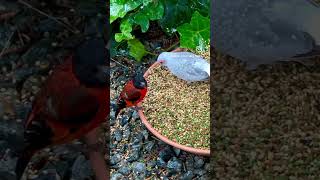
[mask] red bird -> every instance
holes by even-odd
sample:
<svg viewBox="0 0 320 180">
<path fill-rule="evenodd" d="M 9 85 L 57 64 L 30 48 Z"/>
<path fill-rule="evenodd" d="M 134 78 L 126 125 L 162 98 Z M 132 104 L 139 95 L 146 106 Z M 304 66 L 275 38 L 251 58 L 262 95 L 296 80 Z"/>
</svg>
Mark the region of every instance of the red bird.
<svg viewBox="0 0 320 180">
<path fill-rule="evenodd" d="M 105 121 L 110 111 L 109 104 L 110 97 L 109 92 L 109 69 L 107 66 L 107 61 L 109 57 L 108 51 L 105 47 L 105 42 L 101 39 L 91 39 L 83 42 L 77 47 L 73 55 L 66 59 L 64 63 L 56 67 L 48 78 L 43 87 L 37 95 L 33 103 L 32 109 L 25 122 L 24 141 L 24 149 L 19 158 L 16 167 L 16 172 L 17 180 L 21 180 L 20 179 L 29 161 L 36 152 L 46 147 L 54 145 L 63 144 L 79 138 L 95 130 L 101 123 Z M 106 173 L 96 172 L 98 179 L 105 180 Z M 87 138 L 87 143 L 94 141 L 91 133 Z M 92 159 L 97 159 L 97 154 L 92 153 Z M 106 167 L 105 164 L 99 166 Z M 105 163 L 101 159 L 100 162 Z"/>
<path fill-rule="evenodd" d="M 115 117 L 116 118 L 121 110 L 125 108 L 135 106 L 144 99 L 145 96 L 147 92 L 147 82 L 141 73 L 137 73 L 131 80 L 126 83 L 119 97 L 117 102 L 117 106 L 116 110 Z"/>
</svg>

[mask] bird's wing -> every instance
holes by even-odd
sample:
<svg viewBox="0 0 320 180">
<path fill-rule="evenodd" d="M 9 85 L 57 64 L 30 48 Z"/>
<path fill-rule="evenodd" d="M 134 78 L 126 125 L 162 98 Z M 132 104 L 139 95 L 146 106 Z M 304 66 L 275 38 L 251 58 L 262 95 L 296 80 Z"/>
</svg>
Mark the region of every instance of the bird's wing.
<svg viewBox="0 0 320 180">
<path fill-rule="evenodd" d="M 128 101 L 132 101 L 133 102 L 139 100 L 141 96 L 141 94 L 140 90 L 134 89 L 129 90 L 131 91 L 125 91 L 123 94 L 124 99 Z"/>
<path fill-rule="evenodd" d="M 80 124 L 87 123 L 95 116 L 98 111 L 100 106 L 99 100 L 84 87 L 79 87 L 75 88 L 72 88 L 63 93 L 60 93 L 55 96 L 48 97 L 46 103 L 47 109 L 50 114 L 55 117 L 53 118 L 61 123 L 72 124 Z"/>
<path fill-rule="evenodd" d="M 185 75 L 190 76 L 192 76 L 194 78 L 203 78 L 208 76 L 206 72 L 202 69 L 198 67 L 191 67 L 193 68 L 188 68 L 187 74 Z"/>
</svg>

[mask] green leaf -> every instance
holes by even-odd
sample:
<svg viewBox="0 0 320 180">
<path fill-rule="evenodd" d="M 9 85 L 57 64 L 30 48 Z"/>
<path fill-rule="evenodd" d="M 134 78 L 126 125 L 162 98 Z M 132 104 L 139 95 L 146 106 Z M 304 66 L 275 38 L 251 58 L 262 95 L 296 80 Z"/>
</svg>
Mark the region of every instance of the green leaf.
<svg viewBox="0 0 320 180">
<path fill-rule="evenodd" d="M 141 30 L 143 33 L 147 31 L 149 28 L 149 20 L 147 16 L 143 13 L 139 12 L 141 13 L 136 14 L 133 18 L 133 22 L 139 25 L 140 25 L 141 29 Z"/>
<path fill-rule="evenodd" d="M 173 29 L 184 23 L 189 22 L 192 14 L 193 10 L 191 7 L 191 4 L 187 3 L 189 2 L 185 0 L 162 0 L 164 4 L 164 13 L 163 18 L 159 20 L 161 28 L 164 30 L 168 32 L 172 31 L 172 29 Z"/>
<path fill-rule="evenodd" d="M 138 6 L 142 5 L 143 1 L 144 0 L 111 0 L 110 5 L 110 24 L 118 18 L 123 18 L 128 12 L 133 10 L 137 8 Z"/>
<path fill-rule="evenodd" d="M 129 50 L 129 54 L 133 57 L 138 61 L 141 61 L 142 57 L 146 55 L 147 53 L 147 52 L 143 44 L 137 39 L 133 39 L 128 41 Z"/>
<path fill-rule="evenodd" d="M 180 46 L 184 48 L 189 48 L 202 51 L 206 50 L 209 44 L 210 38 L 210 19 L 207 17 L 202 16 L 202 15 L 197 11 L 193 13 L 190 23 L 186 23 L 178 27 L 177 30 L 180 35 Z"/>
<path fill-rule="evenodd" d="M 115 39 L 117 42 L 121 42 L 123 40 L 129 40 L 134 38 L 135 37 L 131 34 L 132 30 L 132 25 L 128 19 L 127 19 L 123 21 L 122 20 L 120 27 L 121 33 L 116 33 L 115 35 Z"/>
<path fill-rule="evenodd" d="M 164 8 L 162 3 L 159 1 L 160 2 L 149 3 L 148 6 L 144 6 L 142 10 L 138 12 L 135 16 L 132 17 L 133 22 L 141 26 L 141 30 L 143 33 L 147 31 L 149 28 L 149 20 L 156 20 L 162 18 L 164 12 Z"/>
<path fill-rule="evenodd" d="M 160 1 L 156 2 L 149 4 L 150 5 L 144 8 L 144 15 L 145 13 L 147 17 L 151 20 L 157 20 L 162 18 L 164 13 L 164 8 L 163 4 Z"/>
</svg>

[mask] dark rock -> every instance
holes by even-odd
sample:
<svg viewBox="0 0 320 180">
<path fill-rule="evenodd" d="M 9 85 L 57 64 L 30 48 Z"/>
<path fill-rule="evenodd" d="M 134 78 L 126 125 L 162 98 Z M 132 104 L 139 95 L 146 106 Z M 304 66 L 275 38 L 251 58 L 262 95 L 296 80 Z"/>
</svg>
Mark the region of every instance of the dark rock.
<svg viewBox="0 0 320 180">
<path fill-rule="evenodd" d="M 193 171 L 194 167 L 194 161 L 192 157 L 191 156 L 187 156 L 185 164 L 187 170 L 189 170 Z"/>
<path fill-rule="evenodd" d="M 147 162 L 147 166 L 151 168 L 154 168 L 156 165 L 157 164 L 156 161 L 152 160 L 151 160 Z"/>
<path fill-rule="evenodd" d="M 123 115 L 120 119 L 120 124 L 122 127 L 126 125 L 129 121 L 129 116 L 125 115 Z"/>
<path fill-rule="evenodd" d="M 110 165 L 114 165 L 121 161 L 121 156 L 118 154 L 116 154 L 110 157 Z"/>
<path fill-rule="evenodd" d="M 146 170 L 145 177 L 150 177 L 152 175 L 152 171 Z"/>
<path fill-rule="evenodd" d="M 204 170 L 205 169 L 207 171 L 211 171 L 211 167 L 210 163 L 206 163 L 205 166 Z"/>
<path fill-rule="evenodd" d="M 140 144 L 141 141 L 142 143 L 142 139 L 140 135 L 140 138 L 138 135 L 134 137 L 133 144 L 135 145 Z"/>
<path fill-rule="evenodd" d="M 192 172 L 195 172 L 193 173 L 199 176 L 204 176 L 202 175 L 206 174 L 206 171 L 202 169 L 196 169 Z"/>
<path fill-rule="evenodd" d="M 125 128 L 124 132 L 123 133 L 123 138 L 124 140 L 128 140 L 130 138 L 131 132 L 129 128 Z"/>
<path fill-rule="evenodd" d="M 204 161 L 202 157 L 196 156 L 194 158 L 194 168 L 198 169 L 203 167 L 204 165 Z"/>
<path fill-rule="evenodd" d="M 90 179 L 90 177 L 94 175 L 93 171 L 90 164 L 89 165 L 88 159 L 87 161 L 83 155 L 79 155 L 75 161 L 72 167 L 72 171 L 71 175 L 73 179 Z"/>
<path fill-rule="evenodd" d="M 173 153 L 171 149 L 169 148 L 171 147 L 169 147 L 162 149 L 159 153 L 159 157 L 165 161 L 167 162 L 168 161 L 173 157 Z"/>
<path fill-rule="evenodd" d="M 133 164 L 133 169 L 134 173 L 143 174 L 144 174 L 146 170 L 146 166 L 145 163 L 137 162 Z"/>
<path fill-rule="evenodd" d="M 181 152 L 181 150 L 176 148 L 173 148 L 173 150 L 176 156 L 179 156 Z"/>
<path fill-rule="evenodd" d="M 121 131 L 117 129 L 114 133 L 113 135 L 116 141 L 120 142 L 122 138 L 122 132 Z"/>
<path fill-rule="evenodd" d="M 17 177 L 14 176 L 16 175 L 12 173 L 7 171 L 1 170 L 0 169 L 0 174 L 1 180 L 13 180 Z"/>
<path fill-rule="evenodd" d="M 192 180 L 192 179 L 194 175 L 192 171 L 188 171 L 182 175 L 180 179 L 183 180 Z"/>
<path fill-rule="evenodd" d="M 118 173 L 113 173 L 111 176 L 111 180 L 122 180 L 124 177 L 122 174 Z"/>
<path fill-rule="evenodd" d="M 210 179 L 210 176 L 206 174 L 198 178 L 200 180 L 206 180 Z"/>
<path fill-rule="evenodd" d="M 64 178 L 67 177 L 69 170 L 69 166 L 68 162 L 63 161 L 59 161 L 55 167 L 57 172 L 58 175 L 59 173 L 60 177 Z"/>
<path fill-rule="evenodd" d="M 144 139 L 144 140 L 148 140 L 149 134 L 150 133 L 146 130 L 144 130 L 140 133 L 143 135 Z"/>
<path fill-rule="evenodd" d="M 28 114 L 31 110 L 32 106 L 31 103 L 27 103 L 26 105 L 22 105 L 16 106 L 16 112 L 17 118 L 24 119 L 26 118 Z"/>
<path fill-rule="evenodd" d="M 116 115 L 113 115 L 113 119 L 111 116 L 109 122 L 110 126 L 114 126 L 116 124 L 116 120 L 114 116 Z"/>
<path fill-rule="evenodd" d="M 139 159 L 140 155 L 139 151 L 140 153 L 140 151 L 136 149 L 133 149 L 130 154 L 129 158 L 126 160 L 129 162 L 137 161 Z"/>
<path fill-rule="evenodd" d="M 139 118 L 140 118 L 138 112 L 136 111 L 135 110 L 132 114 L 132 119 L 135 120 Z"/>
<path fill-rule="evenodd" d="M 61 179 L 59 175 L 57 173 L 55 169 L 48 169 L 50 170 L 46 170 L 39 174 L 39 176 L 34 180 L 56 180 Z"/>
<path fill-rule="evenodd" d="M 135 149 L 136 151 L 140 151 L 141 147 L 141 144 L 134 144 L 133 146 L 132 144 L 132 149 Z"/>
<path fill-rule="evenodd" d="M 151 141 L 147 142 L 147 144 L 145 145 L 145 149 L 149 154 L 151 152 L 154 146 L 154 142 L 152 141 Z"/>
<path fill-rule="evenodd" d="M 166 163 L 162 158 L 158 157 L 157 160 L 156 165 L 159 167 L 165 168 L 167 166 Z"/>
<path fill-rule="evenodd" d="M 131 169 L 125 166 L 123 166 L 117 171 L 120 173 L 126 176 L 127 176 L 131 173 Z"/>
<path fill-rule="evenodd" d="M 182 165 L 180 161 L 175 157 L 172 158 L 172 159 L 168 161 L 167 166 L 169 173 L 173 174 L 181 172 Z"/>
<path fill-rule="evenodd" d="M 161 177 L 162 180 L 169 180 L 169 178 L 167 176 L 163 175 Z"/>
<path fill-rule="evenodd" d="M 5 157 L 0 158 L 0 171 L 3 172 L 9 172 L 14 170 L 16 164 L 17 158 L 15 158 L 9 155 L 9 153 L 5 153 L 4 156 Z"/>
<path fill-rule="evenodd" d="M 1 155 L 5 154 L 5 152 L 9 147 L 9 146 L 8 142 L 1 140 L 0 141 L 0 155 L 3 156 Z"/>
<path fill-rule="evenodd" d="M 116 149 L 117 148 L 117 144 L 113 143 L 110 143 L 109 148 L 112 149 Z"/>
<path fill-rule="evenodd" d="M 127 151 L 128 147 L 128 146 L 129 145 L 125 144 L 120 147 L 120 151 L 118 152 L 125 153 Z"/>
</svg>

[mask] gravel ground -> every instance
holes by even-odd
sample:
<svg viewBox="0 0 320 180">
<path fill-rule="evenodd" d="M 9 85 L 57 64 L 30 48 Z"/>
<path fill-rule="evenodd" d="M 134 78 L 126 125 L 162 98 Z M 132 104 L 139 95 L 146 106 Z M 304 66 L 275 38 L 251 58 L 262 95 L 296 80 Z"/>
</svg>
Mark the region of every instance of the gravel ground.
<svg viewBox="0 0 320 180">
<path fill-rule="evenodd" d="M 320 138 L 319 134 L 320 126 L 320 59 L 310 60 L 308 66 L 293 62 L 262 66 L 255 71 L 248 71 L 236 60 L 227 56 L 215 55 L 216 63 L 213 74 L 211 87 L 214 98 L 212 111 L 214 115 L 211 134 L 214 151 L 212 159 L 216 179 L 320 179 L 320 145 Z"/>
<path fill-rule="evenodd" d="M 145 127 L 142 123 L 136 111 L 127 108 L 115 121 L 114 116 L 115 112 L 111 111 L 111 119 L 110 123 L 111 127 L 110 159 L 111 167 L 111 180 L 122 179 L 181 179 L 185 180 L 192 179 L 209 179 L 209 168 L 210 170 L 209 158 L 197 156 L 174 148 L 164 143 L 153 136 Z M 123 86 L 128 79 L 131 72 L 118 63 L 112 62 L 111 65 L 111 101 L 114 104 Z M 121 62 L 121 58 L 117 58 L 116 61 Z"/>
</svg>

